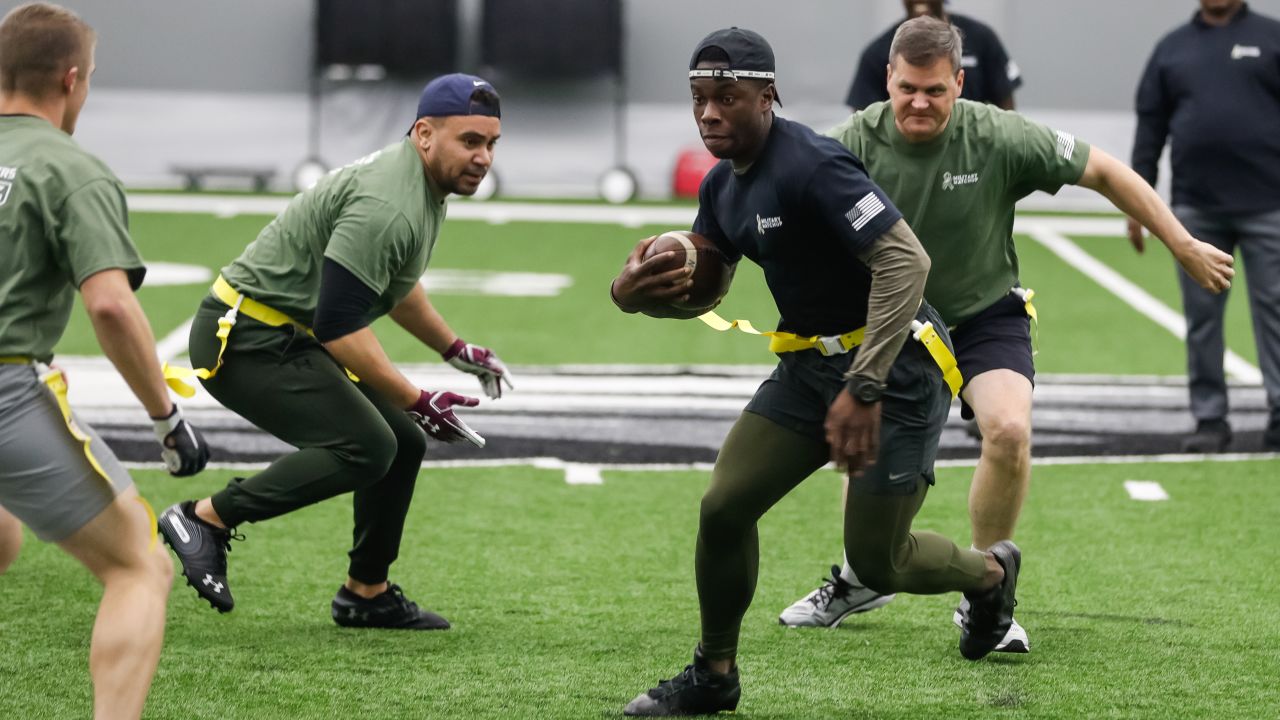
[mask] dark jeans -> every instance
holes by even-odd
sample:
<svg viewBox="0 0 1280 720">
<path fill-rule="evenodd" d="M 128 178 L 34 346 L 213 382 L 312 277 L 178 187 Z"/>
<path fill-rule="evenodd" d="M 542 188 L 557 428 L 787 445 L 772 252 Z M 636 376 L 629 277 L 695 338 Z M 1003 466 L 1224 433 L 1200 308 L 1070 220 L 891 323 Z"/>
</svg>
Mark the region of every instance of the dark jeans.
<svg viewBox="0 0 1280 720">
<path fill-rule="evenodd" d="M 1174 208 L 1175 214 L 1193 236 L 1233 255 L 1239 249 L 1248 283 L 1249 302 L 1260 367 L 1273 427 L 1280 427 L 1280 211 L 1244 216 L 1206 212 L 1189 206 L 1181 205 Z M 1179 267 L 1179 277 L 1187 326 L 1187 349 L 1191 412 L 1198 421 L 1225 418 L 1229 410 L 1224 369 L 1224 350 L 1223 321 L 1228 292 L 1215 295 L 1203 289 Z"/>
</svg>

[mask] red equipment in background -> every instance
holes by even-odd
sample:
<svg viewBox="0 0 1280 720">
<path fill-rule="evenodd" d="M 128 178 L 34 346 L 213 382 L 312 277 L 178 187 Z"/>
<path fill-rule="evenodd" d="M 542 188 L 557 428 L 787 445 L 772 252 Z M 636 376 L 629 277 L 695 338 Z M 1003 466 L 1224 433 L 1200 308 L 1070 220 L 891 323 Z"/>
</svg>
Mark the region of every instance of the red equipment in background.
<svg viewBox="0 0 1280 720">
<path fill-rule="evenodd" d="M 701 181 L 710 170 L 719 160 L 703 147 L 682 150 L 677 158 L 673 178 L 673 195 L 678 198 L 696 198 Z"/>
</svg>

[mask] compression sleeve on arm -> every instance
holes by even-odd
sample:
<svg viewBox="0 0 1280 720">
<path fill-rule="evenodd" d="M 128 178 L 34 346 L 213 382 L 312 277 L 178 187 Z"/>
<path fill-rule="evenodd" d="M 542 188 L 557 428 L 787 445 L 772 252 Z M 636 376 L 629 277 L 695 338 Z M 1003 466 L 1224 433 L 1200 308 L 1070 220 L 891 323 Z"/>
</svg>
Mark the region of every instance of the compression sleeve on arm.
<svg viewBox="0 0 1280 720">
<path fill-rule="evenodd" d="M 858 256 L 870 269 L 872 276 L 868 306 L 865 337 L 846 376 L 869 379 L 883 385 L 908 335 L 910 324 L 919 310 L 931 261 L 905 220 L 898 220 L 866 250 Z"/>
<path fill-rule="evenodd" d="M 322 343 L 338 339 L 369 325 L 369 313 L 378 299 L 378 294 L 361 281 L 344 266 L 330 258 L 324 258 L 320 288 L 313 330 L 317 339 Z"/>
</svg>

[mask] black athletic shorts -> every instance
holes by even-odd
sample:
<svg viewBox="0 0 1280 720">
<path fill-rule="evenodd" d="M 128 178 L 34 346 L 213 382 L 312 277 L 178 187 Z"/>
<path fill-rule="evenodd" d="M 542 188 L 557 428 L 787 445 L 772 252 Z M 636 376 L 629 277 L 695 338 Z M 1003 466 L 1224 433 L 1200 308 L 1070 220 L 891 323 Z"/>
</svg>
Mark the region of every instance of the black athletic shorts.
<svg viewBox="0 0 1280 720">
<path fill-rule="evenodd" d="M 950 392 L 937 365 L 921 343 L 909 338 L 891 368 L 881 406 L 881 435 L 877 463 L 853 482 L 861 492 L 879 495 L 908 495 L 916 491 L 921 477 L 932 485 L 934 479 L 933 468 L 942 427 L 946 420 L 951 400 Z M 780 354 L 779 365 L 753 396 L 745 410 L 764 417 L 787 429 L 826 443 L 824 423 L 829 406 L 846 385 L 844 375 L 852 363 L 853 355 L 823 356 L 814 349 Z M 927 304 L 917 317 L 940 327 L 942 322 Z M 948 338 L 945 329 L 939 332 L 944 341 Z"/>
<path fill-rule="evenodd" d="M 1034 384 L 1034 369 L 1029 318 L 1023 300 L 1017 295 L 1010 293 L 950 331 L 958 364 L 966 386 L 973 377 L 990 370 L 1009 369 L 1025 376 Z M 974 417 L 972 409 L 962 399 L 961 404 L 962 417 L 967 420 Z"/>
</svg>

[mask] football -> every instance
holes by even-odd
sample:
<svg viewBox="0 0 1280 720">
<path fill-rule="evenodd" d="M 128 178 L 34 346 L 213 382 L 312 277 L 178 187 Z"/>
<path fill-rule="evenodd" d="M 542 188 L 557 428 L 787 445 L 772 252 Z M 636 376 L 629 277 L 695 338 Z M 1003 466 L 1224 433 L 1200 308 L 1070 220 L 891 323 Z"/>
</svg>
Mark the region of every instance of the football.
<svg viewBox="0 0 1280 720">
<path fill-rule="evenodd" d="M 683 265 L 691 267 L 693 284 L 689 291 L 689 298 L 682 302 L 671 302 L 673 307 L 683 310 L 709 310 L 715 307 L 727 292 L 733 275 L 734 266 L 711 240 L 690 231 L 668 231 L 658 236 L 645 251 L 644 260 L 668 251 L 675 254 L 667 270 Z"/>
</svg>

